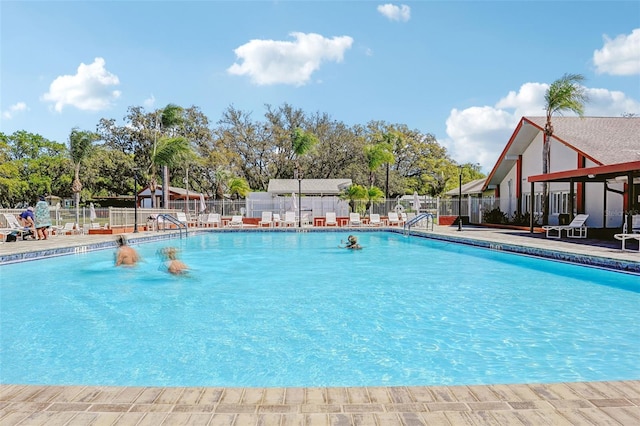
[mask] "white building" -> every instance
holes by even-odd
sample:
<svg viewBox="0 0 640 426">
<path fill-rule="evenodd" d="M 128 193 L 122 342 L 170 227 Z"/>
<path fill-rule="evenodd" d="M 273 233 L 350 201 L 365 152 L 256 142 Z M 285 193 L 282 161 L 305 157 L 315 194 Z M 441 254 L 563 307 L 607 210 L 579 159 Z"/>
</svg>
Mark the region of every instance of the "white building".
<svg viewBox="0 0 640 426">
<path fill-rule="evenodd" d="M 558 224 L 563 214 L 572 217 L 578 213 L 590 214 L 586 224 L 591 228 L 620 228 L 624 221 L 624 216 L 640 209 L 640 117 L 552 117 L 554 131 L 550 144 L 549 174 L 543 175 L 542 162 L 545 117 L 523 117 L 520 121 L 487 179 L 483 190 L 495 189 L 495 195 L 500 201 L 500 210 L 510 215 L 529 212 L 532 200 L 534 217 L 542 218 L 543 181 L 549 182 L 549 224 Z"/>
</svg>

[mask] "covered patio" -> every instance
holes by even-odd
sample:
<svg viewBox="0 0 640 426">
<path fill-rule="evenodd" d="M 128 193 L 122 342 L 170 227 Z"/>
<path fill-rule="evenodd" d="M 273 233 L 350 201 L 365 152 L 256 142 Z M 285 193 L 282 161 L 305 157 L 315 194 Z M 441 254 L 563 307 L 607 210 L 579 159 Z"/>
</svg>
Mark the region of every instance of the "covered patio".
<svg viewBox="0 0 640 426">
<path fill-rule="evenodd" d="M 626 220 L 630 223 L 633 213 L 640 210 L 640 205 L 638 185 L 640 184 L 640 161 L 632 161 L 623 163 L 599 166 L 530 176 L 527 179 L 531 186 L 531 191 L 533 195 L 535 183 L 567 182 L 570 184 L 569 211 L 574 212 L 573 200 L 576 193 L 576 183 L 584 185 L 592 183 L 598 183 L 603 184 L 603 207 L 602 211 L 603 219 L 606 228 L 608 210 L 607 205 L 607 192 L 614 192 L 623 196 L 623 207 Z M 624 183 L 624 192 L 609 187 L 609 183 Z M 534 217 L 530 214 L 530 232 L 534 233 Z"/>
</svg>

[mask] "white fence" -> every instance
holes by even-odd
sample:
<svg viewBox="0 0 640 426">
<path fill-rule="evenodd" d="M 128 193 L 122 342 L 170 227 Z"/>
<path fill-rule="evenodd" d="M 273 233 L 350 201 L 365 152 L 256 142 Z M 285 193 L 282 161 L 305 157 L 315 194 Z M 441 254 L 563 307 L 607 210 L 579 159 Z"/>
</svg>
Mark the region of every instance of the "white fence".
<svg viewBox="0 0 640 426">
<path fill-rule="evenodd" d="M 183 200 L 170 201 L 170 209 L 132 208 L 110 208 L 94 207 L 94 217 L 89 207 L 80 207 L 78 226 L 85 228 L 92 224 L 102 227 L 133 227 L 136 217 L 138 226 L 147 225 L 149 216 L 161 213 L 175 214 L 179 211 L 188 213 L 193 219 L 203 213 L 219 213 L 223 216 L 241 215 L 248 218 L 260 218 L 263 211 L 270 211 L 284 216 L 285 211 L 300 211 L 310 217 L 325 217 L 326 212 L 335 212 L 338 217 L 346 217 L 352 209 L 347 200 L 332 196 L 303 196 L 301 200 L 291 196 L 272 196 L 266 193 L 257 193 L 261 196 L 253 196 L 240 200 L 206 200 L 204 206 L 197 200 L 191 200 L 188 204 Z M 386 216 L 391 211 L 401 210 L 408 213 L 431 213 L 437 216 L 459 216 L 468 217 L 470 223 L 482 223 L 482 213 L 493 209 L 499 206 L 499 199 L 463 198 L 462 200 L 447 198 L 435 198 L 419 196 L 419 207 L 415 203 L 413 197 L 389 199 L 374 203 L 367 210 L 365 202 L 354 203 L 355 210 L 365 216 L 374 213 Z M 52 206 L 50 210 L 53 226 L 61 226 L 69 222 L 76 222 L 76 208 L 56 208 Z M 11 213 L 19 216 L 25 209 L 0 209 L 0 213 Z M 1 215 L 0 216 L 0 225 L 6 226 Z"/>
</svg>

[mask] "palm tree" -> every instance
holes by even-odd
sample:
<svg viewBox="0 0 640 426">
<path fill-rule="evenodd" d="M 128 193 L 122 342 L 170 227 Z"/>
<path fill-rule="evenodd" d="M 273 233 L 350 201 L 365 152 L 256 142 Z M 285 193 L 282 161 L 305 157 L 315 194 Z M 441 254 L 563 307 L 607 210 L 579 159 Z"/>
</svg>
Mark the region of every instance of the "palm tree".
<svg viewBox="0 0 640 426">
<path fill-rule="evenodd" d="M 368 189 L 363 186 L 357 184 L 353 184 L 347 188 L 340 194 L 340 198 L 344 200 L 348 200 L 348 203 L 352 212 L 356 212 L 356 202 L 367 199 L 368 195 Z"/>
<path fill-rule="evenodd" d="M 542 167 L 542 173 L 545 174 L 549 173 L 550 159 L 550 142 L 553 134 L 552 117 L 555 113 L 561 113 L 567 111 L 573 112 L 582 117 L 584 113 L 584 105 L 588 100 L 585 89 L 581 84 L 585 79 L 583 75 L 577 74 L 564 74 L 561 78 L 555 81 L 550 85 L 545 94 L 545 100 L 546 120 L 544 132 Z M 543 212 L 543 225 L 548 224 L 549 206 L 548 182 L 543 182 L 543 192 L 542 196 Z"/>
<path fill-rule="evenodd" d="M 158 151 L 161 140 L 176 136 L 173 131 L 183 121 L 182 114 L 184 109 L 174 104 L 168 104 L 165 108 L 158 110 L 154 113 L 153 149 L 151 155 L 151 160 L 148 172 L 149 174 L 149 187 L 152 197 L 152 207 L 155 207 L 155 192 L 158 186 L 157 171 L 157 166 L 162 166 L 163 192 L 163 200 L 168 201 L 168 189 L 169 185 L 168 178 L 168 164 L 162 164 L 154 161 L 153 159 L 158 157 Z M 160 155 L 161 158 L 166 156 L 166 152 Z"/>
<path fill-rule="evenodd" d="M 299 128 L 294 129 L 292 139 L 292 151 L 294 155 L 295 163 L 295 174 L 294 178 L 298 180 L 299 184 L 298 195 L 298 205 L 300 211 L 301 203 L 301 184 L 302 176 L 300 168 L 299 158 L 311 150 L 318 142 L 318 140 L 316 136 L 309 132 L 305 132 Z M 302 215 L 299 210 L 299 227 L 302 228 Z"/>
<path fill-rule="evenodd" d="M 222 167 L 218 167 L 215 171 L 214 176 L 215 194 L 215 198 L 223 200 L 224 198 L 225 191 L 230 180 L 232 176 L 230 171 Z"/>
<path fill-rule="evenodd" d="M 72 192 L 74 193 L 76 212 L 76 216 L 75 223 L 79 223 L 80 211 L 80 194 L 82 189 L 82 185 L 80 181 L 79 174 L 81 164 L 89 155 L 93 147 L 93 142 L 99 139 L 98 135 L 92 132 L 86 131 L 81 131 L 77 128 L 73 128 L 69 137 L 69 146 L 70 156 L 74 169 L 74 179 L 72 185 Z"/>
<path fill-rule="evenodd" d="M 295 166 L 296 174 L 300 174 L 300 166 L 299 161 L 300 157 L 304 155 L 312 149 L 318 142 L 316 136 L 309 132 L 304 132 L 301 128 L 296 128 L 293 133 L 292 140 L 292 151 L 294 155 L 295 162 Z"/>
<path fill-rule="evenodd" d="M 151 170 L 150 175 L 152 176 L 151 181 L 155 181 L 155 173 L 156 167 L 175 167 L 184 164 L 188 158 L 192 158 L 194 154 L 187 139 L 183 137 L 163 137 L 158 142 L 154 148 L 154 152 L 151 158 L 150 166 Z M 163 183 L 163 190 L 168 187 L 168 180 Z M 155 187 L 152 193 L 152 200 L 155 193 Z"/>
<path fill-rule="evenodd" d="M 385 195 L 383 191 L 379 188 L 375 186 L 373 186 L 367 189 L 365 210 L 368 211 L 373 203 L 375 203 L 385 199 Z"/>
<path fill-rule="evenodd" d="M 388 164 L 394 162 L 395 158 L 393 154 L 391 144 L 384 142 L 371 145 L 366 145 L 364 149 L 365 154 L 369 171 L 369 186 L 373 187 L 375 180 L 375 171 L 382 165 L 386 163 Z"/>
<path fill-rule="evenodd" d="M 228 187 L 229 191 L 233 198 L 237 199 L 240 197 L 245 197 L 251 190 L 250 186 L 245 179 L 238 177 L 234 177 L 229 179 L 228 183 Z"/>
</svg>

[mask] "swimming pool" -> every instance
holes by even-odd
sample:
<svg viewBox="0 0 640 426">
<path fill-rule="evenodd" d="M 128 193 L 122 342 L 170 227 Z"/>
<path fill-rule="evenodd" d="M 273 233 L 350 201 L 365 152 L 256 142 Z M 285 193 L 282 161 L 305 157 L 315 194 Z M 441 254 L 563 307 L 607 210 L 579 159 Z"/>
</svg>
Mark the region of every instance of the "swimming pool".
<svg viewBox="0 0 640 426">
<path fill-rule="evenodd" d="M 297 233 L 237 232 L 199 234 L 180 241 L 166 241 L 137 246 L 145 262 L 134 269 L 114 269 L 112 250 L 4 266 L 0 267 L 0 356 L 2 383 L 164 386 L 355 386 L 438 385 L 615 380 L 638 379 L 640 351 L 639 311 L 640 287 L 637 276 L 559 263 L 391 233 L 358 233 L 363 250 L 355 252 L 337 248 L 346 233 Z M 190 277 L 171 277 L 161 270 L 157 250 L 168 245 L 179 245 L 183 261 L 194 268 Z"/>
</svg>

